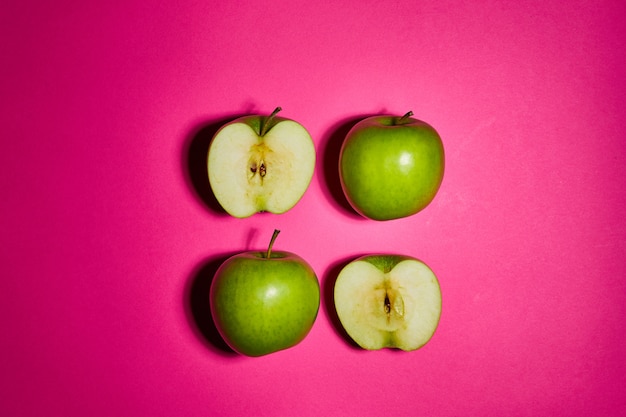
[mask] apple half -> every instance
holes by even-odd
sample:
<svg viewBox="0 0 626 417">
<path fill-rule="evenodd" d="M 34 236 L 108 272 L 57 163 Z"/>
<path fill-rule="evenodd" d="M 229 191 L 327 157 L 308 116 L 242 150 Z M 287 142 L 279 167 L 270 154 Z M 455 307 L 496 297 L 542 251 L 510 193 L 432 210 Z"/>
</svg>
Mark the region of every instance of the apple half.
<svg viewBox="0 0 626 417">
<path fill-rule="evenodd" d="M 376 350 L 384 348 L 396 348 L 406 351 L 416 350 L 426 344 L 432 337 L 438 325 L 441 312 L 441 293 L 439 283 L 433 271 L 423 262 L 407 255 L 366 255 L 356 259 L 344 267 L 338 275 L 334 288 L 334 303 L 340 322 L 350 337 L 361 347 L 368 350 Z"/>
<path fill-rule="evenodd" d="M 316 158 L 314 144 L 308 131 L 300 124 L 292 120 L 275 116 L 281 110 L 280 106 L 269 116 L 254 115 L 241 117 L 221 127 L 216 133 L 210 145 L 207 158 L 207 167 L 210 186 L 216 198 L 225 211 L 236 218 L 245 218 L 259 212 L 283 213 L 293 208 L 302 197 L 309 185 L 313 175 Z"/>
</svg>

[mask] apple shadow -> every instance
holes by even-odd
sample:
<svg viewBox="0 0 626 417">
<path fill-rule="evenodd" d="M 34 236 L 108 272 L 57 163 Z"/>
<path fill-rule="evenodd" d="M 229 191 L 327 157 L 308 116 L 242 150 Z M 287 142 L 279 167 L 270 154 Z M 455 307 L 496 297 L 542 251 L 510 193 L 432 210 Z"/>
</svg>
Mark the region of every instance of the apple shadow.
<svg viewBox="0 0 626 417">
<path fill-rule="evenodd" d="M 217 131 L 225 124 L 247 114 L 246 112 L 239 114 L 234 114 L 210 120 L 200 124 L 188 135 L 182 156 L 183 160 L 182 163 L 187 183 L 195 192 L 200 201 L 207 207 L 216 214 L 226 216 L 228 215 L 218 202 L 211 189 L 207 171 L 207 155 L 212 140 Z"/>
<path fill-rule="evenodd" d="M 216 353 L 226 357 L 233 357 L 238 355 L 235 351 L 231 349 L 221 336 L 216 326 L 211 313 L 210 306 L 210 289 L 213 278 L 220 265 L 233 254 L 224 254 L 208 258 L 194 270 L 187 283 L 184 293 L 184 302 L 185 312 L 190 325 L 198 337 L 208 348 Z"/>
<path fill-rule="evenodd" d="M 337 278 L 342 269 L 350 262 L 358 257 L 358 255 L 345 258 L 330 265 L 325 272 L 322 288 L 322 297 L 324 305 L 324 311 L 335 332 L 340 338 L 344 339 L 349 346 L 356 350 L 363 350 L 348 334 L 342 325 L 337 313 L 334 301 L 334 289 Z"/>
<path fill-rule="evenodd" d="M 322 174 L 318 176 L 319 181 L 324 194 L 327 199 L 334 207 L 347 216 L 358 219 L 364 219 L 351 206 L 346 198 L 342 189 L 339 173 L 339 164 L 341 148 L 347 134 L 354 125 L 365 118 L 372 116 L 367 114 L 346 118 L 334 124 L 326 133 L 322 139 L 321 147 L 323 156 L 321 167 L 318 168 Z"/>
</svg>

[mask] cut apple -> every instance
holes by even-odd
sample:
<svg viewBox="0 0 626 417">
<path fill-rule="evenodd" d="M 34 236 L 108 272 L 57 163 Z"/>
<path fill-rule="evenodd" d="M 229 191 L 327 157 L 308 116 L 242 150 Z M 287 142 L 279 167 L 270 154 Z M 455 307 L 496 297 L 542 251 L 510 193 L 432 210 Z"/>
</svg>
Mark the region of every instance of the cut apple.
<svg viewBox="0 0 626 417">
<path fill-rule="evenodd" d="M 334 300 L 337 313 L 342 325 L 350 337 L 361 347 L 368 350 L 375 350 L 385 348 L 398 348 L 405 351 L 415 350 L 426 344 L 432 337 L 437 327 L 441 312 L 441 295 L 439 283 L 433 271 L 422 262 L 412 257 L 392 255 L 369 255 L 354 260 L 342 269 L 337 278 L 334 289 Z"/>
<path fill-rule="evenodd" d="M 274 116 L 280 109 L 279 107 L 270 117 L 248 116 L 240 118 L 222 127 L 216 134 L 210 146 L 207 160 L 209 181 L 213 192 L 220 205 L 232 216 L 242 218 L 264 211 L 279 214 L 283 213 L 294 207 L 304 194 L 312 178 L 315 165 L 315 149 L 311 137 L 305 128 L 295 121 Z"/>
</svg>

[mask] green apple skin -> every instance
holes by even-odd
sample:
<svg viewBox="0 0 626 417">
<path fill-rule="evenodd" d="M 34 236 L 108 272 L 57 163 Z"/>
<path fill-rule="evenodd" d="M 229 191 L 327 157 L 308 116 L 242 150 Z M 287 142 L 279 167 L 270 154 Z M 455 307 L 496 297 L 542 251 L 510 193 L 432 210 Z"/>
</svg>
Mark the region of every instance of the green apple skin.
<svg viewBox="0 0 626 417">
<path fill-rule="evenodd" d="M 210 186 L 218 202 L 227 213 L 236 218 L 245 218 L 260 212 L 282 214 L 294 207 L 303 196 L 308 187 L 313 176 L 316 158 L 315 146 L 308 131 L 296 121 L 275 115 L 281 110 L 280 106 L 270 116 L 254 115 L 240 117 L 222 126 L 215 134 L 209 147 L 207 158 L 207 168 Z"/>
<path fill-rule="evenodd" d="M 270 258 L 264 252 L 247 252 L 235 255 L 224 262 L 217 271 L 210 288 L 210 305 L 213 318 L 220 335 L 234 351 L 247 356 L 256 357 L 293 347 L 304 339 L 314 324 L 319 309 L 320 299 L 320 289 L 318 280 L 312 268 L 299 256 L 289 252 L 277 251 L 271 253 Z"/>
<path fill-rule="evenodd" d="M 433 272 L 425 263 L 411 256 L 386 254 L 373 254 L 360 257 L 352 261 L 341 270 L 335 283 L 334 292 L 335 307 L 341 323 L 348 334 L 361 348 L 368 350 L 377 350 L 389 348 L 411 351 L 419 349 L 431 339 L 438 325 L 441 313 L 441 291 L 438 280 Z"/>
<path fill-rule="evenodd" d="M 339 170 L 341 185 L 348 202 L 362 216 L 376 220 L 389 220 L 406 217 L 417 213 L 431 203 L 438 191 L 443 180 L 445 160 L 443 143 L 437 131 L 427 123 L 410 117 L 399 117 L 384 115 L 370 117 L 358 122 L 348 133 L 341 148 Z"/>
</svg>

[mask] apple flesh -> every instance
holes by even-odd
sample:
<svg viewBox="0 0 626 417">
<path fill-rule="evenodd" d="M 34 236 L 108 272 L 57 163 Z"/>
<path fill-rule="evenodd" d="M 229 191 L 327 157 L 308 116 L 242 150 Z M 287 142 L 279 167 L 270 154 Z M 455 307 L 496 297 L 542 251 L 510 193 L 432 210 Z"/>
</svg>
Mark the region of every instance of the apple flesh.
<svg viewBox="0 0 626 417">
<path fill-rule="evenodd" d="M 300 124 L 292 120 L 276 116 L 280 109 L 278 108 L 268 117 L 258 115 L 241 117 L 221 127 L 215 135 L 210 145 L 207 158 L 207 167 L 210 186 L 217 200 L 227 213 L 238 218 L 244 218 L 263 211 L 279 214 L 284 213 L 294 207 L 304 194 L 312 178 L 316 159 L 314 144 L 307 130 Z"/>
<path fill-rule="evenodd" d="M 441 312 L 441 295 L 439 283 L 434 273 L 426 264 L 412 257 L 395 255 L 367 255 L 352 261 L 342 269 L 337 278 L 334 289 L 334 303 L 340 322 L 350 337 L 361 347 L 368 350 L 376 350 L 384 348 L 396 348 L 406 351 L 416 350 L 426 344 L 432 337 L 437 327 Z"/>
<path fill-rule="evenodd" d="M 304 259 L 292 253 L 283 251 L 275 251 L 271 249 L 279 231 L 275 231 L 267 252 L 255 251 L 245 252 L 232 256 L 219 267 L 211 284 L 210 297 L 211 312 L 217 329 L 224 340 L 234 351 L 247 356 L 257 357 L 289 348 L 301 342 L 309 332 L 313 325 L 319 309 L 320 299 L 319 283 L 313 269 Z"/>
<path fill-rule="evenodd" d="M 369 117 L 357 123 L 347 134 L 340 152 L 339 174 L 342 188 L 349 203 L 362 216 L 376 220 L 388 220 L 406 217 L 417 213 L 431 203 L 438 191 L 443 180 L 444 168 L 444 148 L 440 137 L 436 130 L 426 123 L 411 117 L 413 112 L 409 112 L 401 117 L 385 115 Z"/>
</svg>

